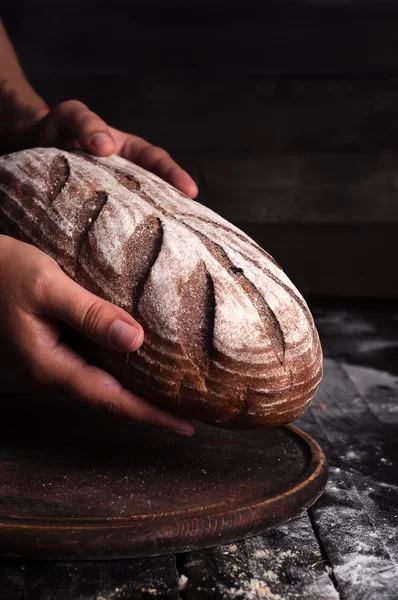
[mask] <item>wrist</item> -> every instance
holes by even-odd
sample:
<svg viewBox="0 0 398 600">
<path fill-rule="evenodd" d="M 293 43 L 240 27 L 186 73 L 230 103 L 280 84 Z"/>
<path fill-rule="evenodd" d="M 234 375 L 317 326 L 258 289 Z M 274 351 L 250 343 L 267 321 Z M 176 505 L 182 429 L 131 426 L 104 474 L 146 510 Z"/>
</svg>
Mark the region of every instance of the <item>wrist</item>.
<svg viewBox="0 0 398 600">
<path fill-rule="evenodd" d="M 44 117 L 50 109 L 41 98 L 38 97 L 31 102 L 15 102 L 14 106 L 11 107 L 5 119 L 1 119 L 1 124 L 6 131 L 11 135 L 21 133 L 29 127 L 34 125 Z"/>
<path fill-rule="evenodd" d="M 23 100 L 14 93 L 6 94 L 1 89 L 1 99 L 6 101 L 2 105 L 6 108 L 0 112 L 0 150 L 9 152 L 19 148 L 20 142 L 25 136 L 26 132 L 45 117 L 50 110 L 42 98 L 31 89 L 24 95 Z"/>
</svg>

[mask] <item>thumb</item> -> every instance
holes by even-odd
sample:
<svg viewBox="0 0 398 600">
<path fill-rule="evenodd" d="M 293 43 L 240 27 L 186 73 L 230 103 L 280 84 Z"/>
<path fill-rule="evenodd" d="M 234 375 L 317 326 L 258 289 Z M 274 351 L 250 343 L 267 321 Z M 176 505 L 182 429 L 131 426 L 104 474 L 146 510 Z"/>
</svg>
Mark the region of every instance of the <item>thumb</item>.
<svg viewBox="0 0 398 600">
<path fill-rule="evenodd" d="M 142 328 L 134 318 L 122 309 L 94 295 L 69 278 L 66 274 L 59 270 L 58 276 L 52 280 L 51 290 L 42 295 L 42 302 L 46 315 L 66 323 L 93 341 L 111 349 L 125 353 L 136 351 L 144 341 L 144 333 Z"/>
<path fill-rule="evenodd" d="M 116 148 L 112 135 L 107 124 L 84 104 L 76 100 L 70 100 L 61 103 L 52 110 L 43 120 L 45 127 L 45 138 L 49 144 L 64 146 L 71 139 L 77 141 L 79 147 L 96 155 L 101 156 L 107 156 L 113 153 Z"/>
</svg>

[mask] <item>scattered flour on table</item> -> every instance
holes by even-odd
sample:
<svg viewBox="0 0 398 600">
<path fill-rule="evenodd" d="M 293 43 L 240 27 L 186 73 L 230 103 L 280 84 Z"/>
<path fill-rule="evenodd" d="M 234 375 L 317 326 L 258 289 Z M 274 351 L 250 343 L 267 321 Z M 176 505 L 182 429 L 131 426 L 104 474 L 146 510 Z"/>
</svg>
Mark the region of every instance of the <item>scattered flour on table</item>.
<svg viewBox="0 0 398 600">
<path fill-rule="evenodd" d="M 226 597 L 233 599 L 254 600 L 258 600 L 258 598 L 263 598 L 266 600 L 286 600 L 279 594 L 274 594 L 265 581 L 255 578 L 250 578 L 252 579 L 242 582 L 240 587 L 227 588 L 226 586 L 220 586 L 220 590 L 224 593 Z"/>
<path fill-rule="evenodd" d="M 349 449 L 351 450 L 347 450 L 344 454 L 344 458 L 347 460 L 360 460 L 362 456 L 362 453 L 358 451 L 356 451 Z"/>
<path fill-rule="evenodd" d="M 139 589 L 133 591 L 130 585 L 126 584 L 121 587 L 116 587 L 111 591 L 107 592 L 103 592 L 96 596 L 95 600 L 127 600 L 136 596 L 131 595 L 136 592 L 140 595 L 145 593 L 150 595 L 154 597 L 158 597 L 159 593 L 158 589 L 152 585 L 145 586 L 145 585 L 140 586 Z"/>
<path fill-rule="evenodd" d="M 312 525 L 306 515 L 279 527 L 280 544 L 274 533 L 268 542 L 267 536 L 257 536 L 244 541 L 239 544 L 237 553 L 225 559 L 224 566 L 225 572 L 232 574 L 232 583 L 216 583 L 218 594 L 224 600 L 290 600 L 294 598 L 306 598 L 328 600 L 337 600 L 338 595 L 325 570 L 319 564 L 321 558 L 316 541 L 314 543 Z M 313 552 L 302 553 L 301 548 L 308 538 L 315 544 Z M 305 575 L 305 580 L 299 590 L 289 580 L 299 578 L 301 573 Z M 311 595 L 307 594 L 310 588 Z M 291 547 L 285 547 L 288 543 Z"/>
<path fill-rule="evenodd" d="M 338 585 L 348 596 L 350 591 L 356 591 L 354 597 L 369 600 L 379 597 L 384 599 L 387 592 L 392 589 L 392 582 L 395 582 L 398 590 L 398 578 L 397 563 L 387 546 L 389 539 L 386 526 L 375 526 L 372 513 L 372 504 L 367 493 L 366 482 L 356 479 L 356 485 L 361 485 L 360 493 L 352 484 L 353 478 L 336 467 L 331 467 L 329 471 L 329 481 L 324 494 L 322 506 L 316 506 L 312 509 L 317 515 L 317 526 L 322 538 L 330 541 L 331 562 L 333 563 L 333 572 Z"/>
</svg>

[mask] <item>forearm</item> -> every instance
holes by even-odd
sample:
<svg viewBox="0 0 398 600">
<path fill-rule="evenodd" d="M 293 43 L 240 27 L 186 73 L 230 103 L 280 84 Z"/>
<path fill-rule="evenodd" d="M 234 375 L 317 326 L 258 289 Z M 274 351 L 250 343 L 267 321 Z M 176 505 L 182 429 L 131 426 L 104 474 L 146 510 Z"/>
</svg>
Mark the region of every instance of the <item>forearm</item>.
<svg viewBox="0 0 398 600">
<path fill-rule="evenodd" d="M 0 127 L 9 132 L 16 132 L 41 118 L 46 112 L 45 102 L 35 91 L 27 79 L 23 71 L 11 42 L 7 34 L 4 24 L 0 18 Z"/>
</svg>

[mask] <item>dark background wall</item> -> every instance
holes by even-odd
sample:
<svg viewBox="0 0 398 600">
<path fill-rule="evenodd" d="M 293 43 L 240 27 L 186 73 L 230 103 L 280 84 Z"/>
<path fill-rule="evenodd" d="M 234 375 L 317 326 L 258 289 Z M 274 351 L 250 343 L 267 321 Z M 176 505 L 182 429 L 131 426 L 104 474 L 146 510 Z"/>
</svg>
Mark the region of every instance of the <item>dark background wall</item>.
<svg viewBox="0 0 398 600">
<path fill-rule="evenodd" d="M 138 134 L 167 149 L 191 171 L 200 185 L 200 199 L 244 229 L 274 255 L 305 295 L 398 296 L 398 282 L 395 273 L 398 231 L 398 2 L 388 1 L 358 2 L 347 0 L 296 2 L 229 3 L 206 0 L 77 2 L 73 0 L 64 3 L 21 1 L 3 3 L 0 10 L 13 39 L 28 76 L 50 105 L 69 98 L 81 99 L 113 125 Z"/>
</svg>

